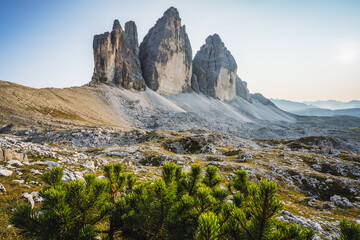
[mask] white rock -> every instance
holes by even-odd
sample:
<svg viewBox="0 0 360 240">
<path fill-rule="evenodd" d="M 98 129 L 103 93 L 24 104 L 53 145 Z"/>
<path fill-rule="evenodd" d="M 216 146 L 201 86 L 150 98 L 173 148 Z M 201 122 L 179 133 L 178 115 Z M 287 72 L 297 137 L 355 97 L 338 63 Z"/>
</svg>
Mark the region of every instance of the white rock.
<svg viewBox="0 0 360 240">
<path fill-rule="evenodd" d="M 92 171 L 95 171 L 95 165 L 94 161 L 88 160 L 90 161 L 86 161 L 84 165 L 83 163 L 81 166 L 88 169 Z"/>
<path fill-rule="evenodd" d="M 31 193 L 31 195 L 33 198 L 33 199 L 36 203 L 41 202 L 44 200 L 41 196 L 40 196 L 38 191 L 35 191 Z"/>
<path fill-rule="evenodd" d="M 35 175 L 41 175 L 42 174 L 39 170 L 31 169 L 30 172 L 30 174 Z"/>
<path fill-rule="evenodd" d="M 22 184 L 26 181 L 24 180 L 23 180 L 16 179 L 12 180 L 12 182 L 18 183 L 21 184 Z"/>
<path fill-rule="evenodd" d="M 44 162 L 40 161 L 34 161 L 36 162 L 31 162 L 30 165 L 48 165 Z"/>
<path fill-rule="evenodd" d="M 8 176 L 12 175 L 13 171 L 5 169 L 0 169 L 0 176 Z"/>
<path fill-rule="evenodd" d="M 353 206 L 353 205 L 346 197 L 342 197 L 337 195 L 333 195 L 335 196 L 330 197 L 330 201 L 334 203 L 336 206 L 344 208 L 352 208 Z"/>
<path fill-rule="evenodd" d="M 53 167 L 57 167 L 58 165 L 58 163 L 53 161 L 52 161 L 47 160 L 43 162 Z"/>
<path fill-rule="evenodd" d="M 31 206 L 32 210 L 35 204 L 34 200 L 32 195 L 26 192 L 24 193 L 20 196 L 26 198 L 29 202 Z"/>
<path fill-rule="evenodd" d="M 7 165 L 18 167 L 23 166 L 23 162 L 22 164 L 19 160 L 11 160 L 7 162 Z"/>
<path fill-rule="evenodd" d="M 323 231 L 323 230 L 320 224 L 316 222 L 313 222 L 311 225 L 311 227 L 315 230 L 319 231 Z"/>
</svg>

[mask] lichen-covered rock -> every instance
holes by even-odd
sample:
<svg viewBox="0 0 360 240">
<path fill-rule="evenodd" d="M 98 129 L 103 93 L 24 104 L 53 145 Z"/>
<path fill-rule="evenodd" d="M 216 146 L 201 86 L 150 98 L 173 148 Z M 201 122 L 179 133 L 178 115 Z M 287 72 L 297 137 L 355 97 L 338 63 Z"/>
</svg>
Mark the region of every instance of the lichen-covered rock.
<svg viewBox="0 0 360 240">
<path fill-rule="evenodd" d="M 236 97 L 236 77 L 237 65 L 234 58 L 225 46 L 218 34 L 214 34 L 206 39 L 206 42 L 196 54 L 193 63 L 193 71 L 197 78 L 200 92 L 208 96 L 220 99 L 221 100 L 230 100 Z"/>
<path fill-rule="evenodd" d="M 164 14 L 148 32 L 140 46 L 139 56 L 141 63 L 143 76 L 148 87 L 160 94 L 168 95 L 181 93 L 191 91 L 192 61 L 192 51 L 189 39 L 186 33 L 185 26 L 181 26 L 181 19 L 176 8 L 170 7 Z"/>
<path fill-rule="evenodd" d="M 92 83 L 105 83 L 133 90 L 145 90 L 146 86 L 141 71 L 140 62 L 138 58 L 138 48 L 137 31 L 135 23 L 131 21 L 125 24 L 125 32 L 121 27 L 119 20 L 114 20 L 113 29 L 111 33 L 107 32 L 99 35 L 95 35 L 93 41 L 94 61 L 95 65 L 92 79 Z"/>
</svg>

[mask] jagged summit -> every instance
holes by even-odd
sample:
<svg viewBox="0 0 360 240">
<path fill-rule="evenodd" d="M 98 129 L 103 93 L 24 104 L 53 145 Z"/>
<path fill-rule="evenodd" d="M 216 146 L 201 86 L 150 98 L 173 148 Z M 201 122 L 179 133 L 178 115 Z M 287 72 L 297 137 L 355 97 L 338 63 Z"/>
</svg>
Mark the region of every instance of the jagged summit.
<svg viewBox="0 0 360 240">
<path fill-rule="evenodd" d="M 170 16 L 174 16 L 176 18 L 180 18 L 179 15 L 179 14 L 178 10 L 174 7 L 173 6 L 169 8 L 164 12 L 163 16 L 165 17 L 165 16 L 169 17 Z"/>
<path fill-rule="evenodd" d="M 192 48 L 185 27 L 182 23 L 178 10 L 174 7 L 170 7 L 148 32 L 139 46 L 137 28 L 134 21 L 127 21 L 124 31 L 118 20 L 114 20 L 112 32 L 94 36 L 94 52 L 95 68 L 92 82 L 99 83 L 104 83 L 132 90 L 143 90 L 147 87 L 162 95 L 172 95 L 194 91 L 220 100 L 233 100 L 238 96 L 251 103 L 251 96 L 246 84 L 237 75 L 237 65 L 234 58 L 217 33 L 206 37 L 205 43 L 197 53 L 194 59 L 192 59 Z"/>
<path fill-rule="evenodd" d="M 200 92 L 208 96 L 220 99 L 221 100 L 233 100 L 236 96 L 236 77 L 237 65 L 235 60 L 231 54 L 226 48 L 218 34 L 207 36 L 205 43 L 198 52 L 197 52 L 193 61 L 193 72 L 196 77 Z"/>
<path fill-rule="evenodd" d="M 176 8 L 170 7 L 164 14 L 149 31 L 140 45 L 139 57 L 141 64 L 143 76 L 148 87 L 157 92 L 166 95 L 177 94 L 189 91 L 191 86 L 192 62 L 192 51 L 189 39 L 185 30 L 185 26 L 181 26 L 181 20 L 178 12 Z"/>
<path fill-rule="evenodd" d="M 216 34 L 210 35 L 208 36 L 205 41 L 207 45 L 208 44 L 211 44 L 217 46 L 225 47 L 225 46 L 221 39 L 219 35 L 215 33 Z"/>
<path fill-rule="evenodd" d="M 146 86 L 141 71 L 140 62 L 138 59 L 138 49 L 137 30 L 134 22 L 127 22 L 125 25 L 125 32 L 121 27 L 119 21 L 115 20 L 113 24 L 113 29 L 111 33 L 107 32 L 99 35 L 95 35 L 93 41 L 94 61 L 95 65 L 92 79 L 92 83 L 104 83 L 132 90 L 145 90 Z"/>
<path fill-rule="evenodd" d="M 118 19 L 115 19 L 114 21 L 112 30 L 114 31 L 122 29 L 121 28 L 121 27 L 120 23 Z"/>
</svg>

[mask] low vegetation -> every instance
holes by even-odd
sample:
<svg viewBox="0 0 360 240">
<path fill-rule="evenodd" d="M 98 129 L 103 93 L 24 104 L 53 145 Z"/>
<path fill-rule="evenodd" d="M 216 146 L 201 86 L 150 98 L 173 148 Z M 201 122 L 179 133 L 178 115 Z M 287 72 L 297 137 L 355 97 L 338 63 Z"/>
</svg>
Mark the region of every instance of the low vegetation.
<svg viewBox="0 0 360 240">
<path fill-rule="evenodd" d="M 41 176 L 45 184 L 40 193 L 44 200 L 39 210 L 33 210 L 28 204 L 19 205 L 15 210 L 10 219 L 11 223 L 17 228 L 20 234 L 28 239 L 92 239 L 100 233 L 105 239 L 312 239 L 315 234 L 312 230 L 288 223 L 280 222 L 276 219 L 282 208 L 282 202 L 276 197 L 277 189 L 276 183 L 263 180 L 255 184 L 249 181 L 245 171 L 238 171 L 230 182 L 226 183 L 227 187 L 222 187 L 224 182 L 217 174 L 217 168 L 209 165 L 203 178 L 201 165 L 192 165 L 190 172 L 184 173 L 181 167 L 173 163 L 165 162 L 162 168 L 162 177 L 153 182 L 143 181 L 137 181 L 133 174 L 125 172 L 121 163 L 104 165 L 104 179 L 99 179 L 93 174 L 86 175 L 84 181 L 78 180 L 65 183 L 61 182 L 62 174 L 62 168 L 54 168 Z"/>
</svg>

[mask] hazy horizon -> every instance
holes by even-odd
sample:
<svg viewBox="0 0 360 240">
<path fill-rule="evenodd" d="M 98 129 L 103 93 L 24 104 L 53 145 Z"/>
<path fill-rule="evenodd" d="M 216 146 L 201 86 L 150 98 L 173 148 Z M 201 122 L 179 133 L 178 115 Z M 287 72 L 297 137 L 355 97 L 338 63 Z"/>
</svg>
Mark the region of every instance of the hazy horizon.
<svg viewBox="0 0 360 240">
<path fill-rule="evenodd" d="M 219 34 L 226 46 L 236 59 L 240 78 L 248 83 L 248 87 L 251 93 L 259 92 L 269 98 L 284 99 L 294 101 L 336 100 L 346 102 L 353 100 L 360 100 L 360 13 L 360 1 L 255 1 L 152 1 L 146 0 L 134 2 L 120 1 L 73 1 L 67 0 L 56 2 L 41 0 L 28 1 L 27 0 L 0 1 L 0 31 L 2 35 L 0 42 L 0 79 L 31 87 L 66 87 L 83 85 L 90 81 L 93 71 L 92 38 L 96 34 L 111 31 L 113 20 L 118 18 L 123 28 L 126 21 L 134 20 L 137 25 L 140 43 L 148 31 L 170 6 L 176 7 L 189 36 L 194 56 L 204 42 L 207 36 L 215 33 Z"/>
</svg>

